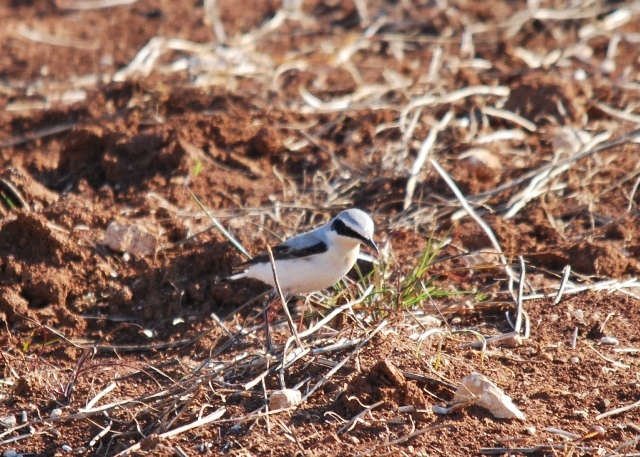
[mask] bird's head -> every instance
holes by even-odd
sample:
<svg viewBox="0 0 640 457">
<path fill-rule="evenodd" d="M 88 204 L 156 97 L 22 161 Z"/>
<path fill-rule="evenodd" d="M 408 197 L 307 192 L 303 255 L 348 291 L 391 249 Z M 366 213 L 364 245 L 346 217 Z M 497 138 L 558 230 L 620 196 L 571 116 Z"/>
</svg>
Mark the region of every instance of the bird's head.
<svg viewBox="0 0 640 457">
<path fill-rule="evenodd" d="M 378 252 L 378 248 L 373 240 L 374 228 L 374 224 L 370 216 L 366 213 L 358 209 L 350 209 L 340 212 L 330 223 L 330 236 L 338 243 L 354 246 L 360 243 L 363 243 Z"/>
</svg>

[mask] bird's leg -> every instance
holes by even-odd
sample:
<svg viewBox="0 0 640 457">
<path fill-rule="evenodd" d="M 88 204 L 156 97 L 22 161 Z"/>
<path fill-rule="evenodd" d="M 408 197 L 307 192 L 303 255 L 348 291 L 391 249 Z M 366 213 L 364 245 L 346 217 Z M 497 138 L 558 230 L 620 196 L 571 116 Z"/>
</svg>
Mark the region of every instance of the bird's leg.
<svg viewBox="0 0 640 457">
<path fill-rule="evenodd" d="M 263 311 L 265 330 L 265 342 L 266 350 L 269 354 L 273 348 L 269 324 L 270 318 L 269 313 L 271 305 L 276 299 L 276 293 L 277 292 L 273 291 L 268 294 L 263 303 Z"/>
</svg>

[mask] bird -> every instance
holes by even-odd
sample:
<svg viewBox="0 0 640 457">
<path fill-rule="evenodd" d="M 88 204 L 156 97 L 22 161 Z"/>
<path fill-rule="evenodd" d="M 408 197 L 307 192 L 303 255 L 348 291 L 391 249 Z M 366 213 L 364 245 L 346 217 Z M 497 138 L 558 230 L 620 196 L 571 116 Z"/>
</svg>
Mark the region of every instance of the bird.
<svg viewBox="0 0 640 457">
<path fill-rule="evenodd" d="M 368 214 L 356 207 L 341 212 L 326 224 L 315 229 L 295 236 L 272 248 L 278 282 L 284 295 L 305 294 L 329 288 L 338 282 L 349 272 L 356 262 L 361 244 L 368 246 L 378 253 L 378 248 L 373 240 L 374 230 L 374 222 Z M 268 251 L 264 251 L 248 261 L 237 266 L 234 270 L 235 274 L 226 279 L 233 280 L 252 277 L 276 289 Z"/>
</svg>

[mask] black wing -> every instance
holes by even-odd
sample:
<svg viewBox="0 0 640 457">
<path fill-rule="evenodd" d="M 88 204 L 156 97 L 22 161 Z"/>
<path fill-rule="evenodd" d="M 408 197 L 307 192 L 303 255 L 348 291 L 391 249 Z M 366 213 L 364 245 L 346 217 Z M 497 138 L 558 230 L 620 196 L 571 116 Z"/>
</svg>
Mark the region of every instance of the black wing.
<svg viewBox="0 0 640 457">
<path fill-rule="evenodd" d="M 284 243 L 276 246 L 272 248 L 274 260 L 286 260 L 300 258 L 323 253 L 327 251 L 328 247 L 326 243 L 322 241 L 319 241 L 311 245 L 300 248 L 295 248 Z M 240 270 L 256 263 L 267 263 L 270 261 L 268 252 L 264 251 L 247 261 L 233 268 Z"/>
</svg>

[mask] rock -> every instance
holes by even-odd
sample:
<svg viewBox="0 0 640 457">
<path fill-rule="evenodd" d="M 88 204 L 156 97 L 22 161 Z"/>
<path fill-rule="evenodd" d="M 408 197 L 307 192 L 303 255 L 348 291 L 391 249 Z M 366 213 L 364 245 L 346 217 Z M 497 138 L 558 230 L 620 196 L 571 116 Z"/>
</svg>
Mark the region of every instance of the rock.
<svg viewBox="0 0 640 457">
<path fill-rule="evenodd" d="M 154 254 L 157 246 L 157 238 L 135 225 L 129 224 L 124 225 L 116 222 L 111 222 L 107 228 L 104 238 L 104 244 L 115 251 L 122 252 L 126 252 L 141 256 L 148 256 Z"/>
<path fill-rule="evenodd" d="M 302 398 L 301 394 L 298 390 L 292 389 L 284 389 L 282 390 L 274 391 L 271 395 L 269 401 L 269 405 L 270 409 L 274 410 L 285 409 L 289 408 L 296 407 L 301 404 Z"/>
<path fill-rule="evenodd" d="M 503 391 L 486 377 L 478 373 L 472 373 L 463 379 L 454 396 L 454 403 L 471 402 L 490 411 L 495 417 L 507 419 L 516 418 L 521 420 L 525 420 L 525 416 L 513 403 L 510 397 L 506 395 Z"/>
</svg>

